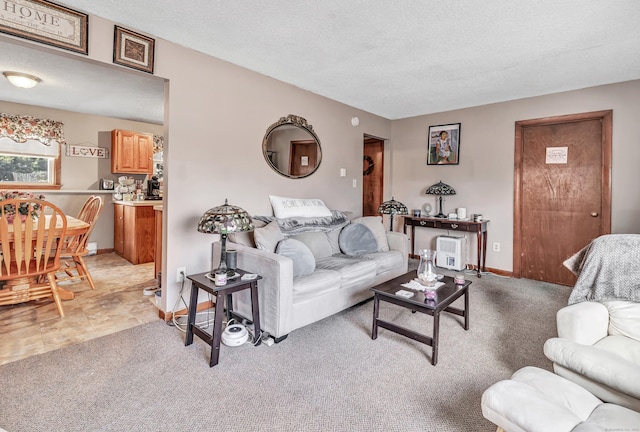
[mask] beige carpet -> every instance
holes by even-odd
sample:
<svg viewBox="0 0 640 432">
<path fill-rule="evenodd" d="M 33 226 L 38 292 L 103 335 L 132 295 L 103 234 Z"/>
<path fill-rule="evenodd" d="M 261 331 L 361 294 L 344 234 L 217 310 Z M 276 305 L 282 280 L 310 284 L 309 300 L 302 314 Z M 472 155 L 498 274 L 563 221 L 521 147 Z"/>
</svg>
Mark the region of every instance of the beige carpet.
<svg viewBox="0 0 640 432">
<path fill-rule="evenodd" d="M 444 314 L 441 319 L 439 363 L 435 367 L 430 364 L 431 348 L 381 329 L 377 340 L 371 341 L 372 301 L 363 304 L 291 333 L 287 340 L 272 346 L 222 347 L 219 366 L 208 367 L 209 348 L 196 338 L 194 345 L 183 347 L 184 334 L 159 320 L 104 337 L 0 366 L 0 427 L 10 431 L 214 431 L 495 431 L 495 427 L 481 416 L 480 396 L 487 387 L 525 365 L 552 368 L 542 352 L 543 341 L 555 335 L 555 312 L 566 303 L 570 288 L 543 283 L 487 276 L 479 280 L 472 276 L 470 330 L 464 331 L 461 317 Z M 430 332 L 432 318 L 383 303 L 381 316 L 402 325 Z"/>
</svg>

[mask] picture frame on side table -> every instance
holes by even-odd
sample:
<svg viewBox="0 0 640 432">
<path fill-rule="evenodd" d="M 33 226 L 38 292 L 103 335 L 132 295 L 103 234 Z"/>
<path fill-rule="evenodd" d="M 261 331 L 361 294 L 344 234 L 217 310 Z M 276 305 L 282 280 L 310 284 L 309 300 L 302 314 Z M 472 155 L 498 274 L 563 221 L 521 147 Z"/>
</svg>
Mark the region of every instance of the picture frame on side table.
<svg viewBox="0 0 640 432">
<path fill-rule="evenodd" d="M 4 2 L 0 15 L 0 32 L 83 54 L 88 55 L 88 15 L 60 5 L 44 0 L 16 0 L 11 2 Z"/>
<path fill-rule="evenodd" d="M 427 147 L 428 151 L 427 165 L 455 165 L 459 164 L 460 140 L 461 123 L 455 123 L 443 125 L 431 126 L 429 128 Z"/>
<path fill-rule="evenodd" d="M 155 40 L 149 37 L 126 29 L 118 26 L 114 26 L 114 46 L 113 63 L 129 67 L 152 74 L 154 70 L 154 54 Z"/>
</svg>

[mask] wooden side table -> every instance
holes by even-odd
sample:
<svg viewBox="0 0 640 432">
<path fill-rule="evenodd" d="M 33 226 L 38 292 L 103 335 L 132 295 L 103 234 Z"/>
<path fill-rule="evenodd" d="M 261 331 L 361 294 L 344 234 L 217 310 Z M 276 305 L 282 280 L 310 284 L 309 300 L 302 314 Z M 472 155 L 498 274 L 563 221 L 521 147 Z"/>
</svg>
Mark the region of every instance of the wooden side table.
<svg viewBox="0 0 640 432">
<path fill-rule="evenodd" d="M 241 319 L 247 319 L 233 310 L 232 301 L 232 293 L 247 289 L 251 290 L 252 317 L 254 328 L 254 338 L 253 342 L 255 346 L 260 345 L 260 322 L 257 285 L 262 276 L 258 276 L 252 280 L 243 280 L 239 277 L 222 286 L 217 286 L 207 276 L 209 272 L 186 276 L 192 282 L 185 342 L 185 346 L 192 345 L 194 334 L 211 346 L 210 368 L 217 365 L 219 361 L 220 346 L 223 329 L 223 316 L 225 312 L 225 296 L 227 305 L 226 312 L 227 321 L 232 318 Z M 215 296 L 215 308 L 213 332 L 209 333 L 195 325 L 198 293 L 201 289 Z M 248 273 L 240 269 L 235 269 L 241 276 Z"/>
</svg>

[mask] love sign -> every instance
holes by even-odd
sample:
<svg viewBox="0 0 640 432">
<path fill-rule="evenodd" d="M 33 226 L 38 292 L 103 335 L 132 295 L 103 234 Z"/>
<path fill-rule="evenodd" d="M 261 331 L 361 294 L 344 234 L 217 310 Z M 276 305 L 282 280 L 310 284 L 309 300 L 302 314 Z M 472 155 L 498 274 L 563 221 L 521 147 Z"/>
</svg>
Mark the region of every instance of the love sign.
<svg viewBox="0 0 640 432">
<path fill-rule="evenodd" d="M 66 145 L 66 156 L 75 157 L 101 158 L 109 158 L 109 150 L 105 148 L 99 147 L 90 147 L 84 146 Z"/>
</svg>

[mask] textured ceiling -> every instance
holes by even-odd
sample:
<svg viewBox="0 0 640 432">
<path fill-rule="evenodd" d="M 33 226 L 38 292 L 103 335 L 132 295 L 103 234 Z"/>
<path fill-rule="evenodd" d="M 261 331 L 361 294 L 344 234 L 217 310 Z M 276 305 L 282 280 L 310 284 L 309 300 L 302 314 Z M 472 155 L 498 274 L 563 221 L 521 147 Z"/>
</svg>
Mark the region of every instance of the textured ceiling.
<svg viewBox="0 0 640 432">
<path fill-rule="evenodd" d="M 291 0 L 251 1 L 194 0 L 186 2 L 171 0 L 62 0 L 60 4 L 111 20 L 125 27 L 186 46 L 341 102 L 390 119 L 402 118 L 640 78 L 640 0 L 547 0 L 489 1 L 461 0 L 437 1 Z"/>
</svg>

